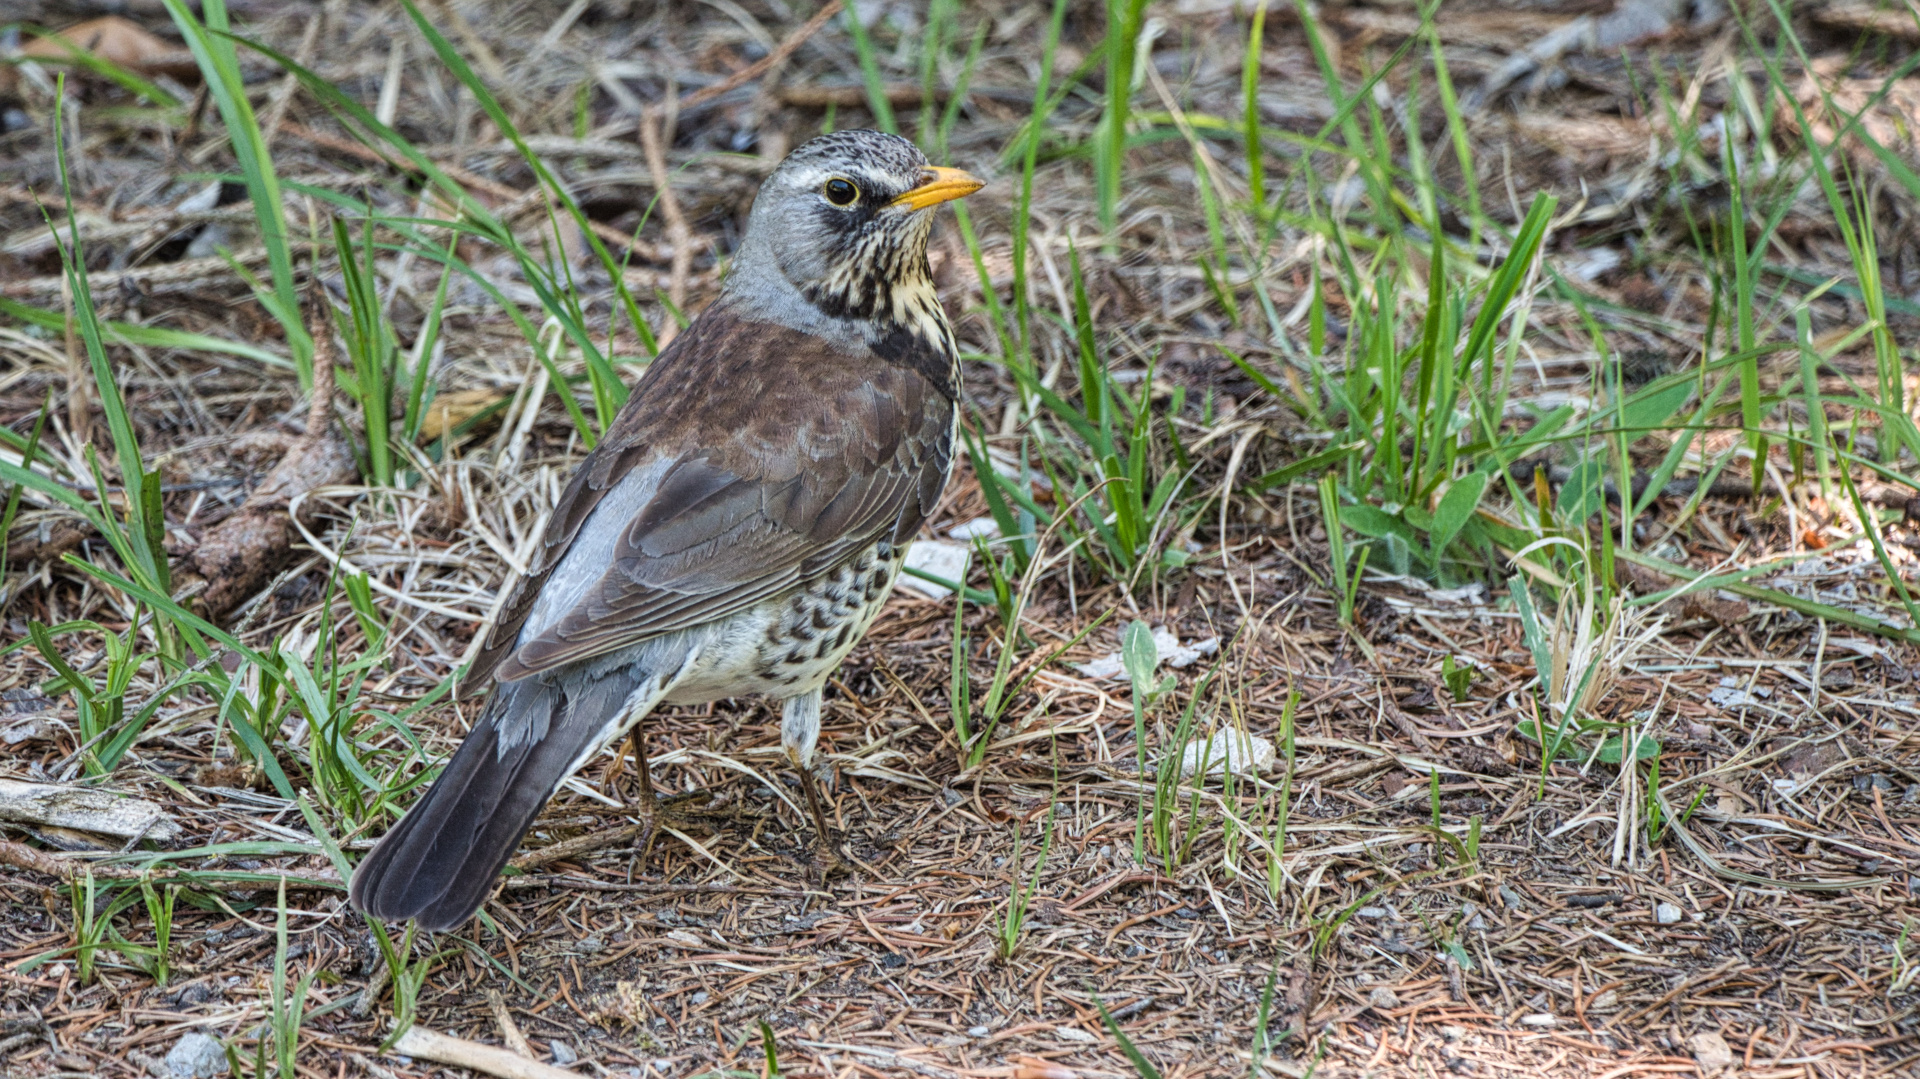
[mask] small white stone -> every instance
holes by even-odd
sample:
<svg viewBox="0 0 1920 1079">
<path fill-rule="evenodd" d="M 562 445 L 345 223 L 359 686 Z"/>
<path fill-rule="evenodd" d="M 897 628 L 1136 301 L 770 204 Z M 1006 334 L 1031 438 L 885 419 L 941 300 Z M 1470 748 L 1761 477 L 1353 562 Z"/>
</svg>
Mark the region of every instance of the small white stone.
<svg viewBox="0 0 1920 1079">
<path fill-rule="evenodd" d="M 1204 767 L 1207 774 L 1218 775 L 1230 771 L 1236 774 L 1249 775 L 1266 771 L 1277 757 L 1272 743 L 1268 740 L 1233 730 L 1221 730 L 1203 742 L 1190 743 L 1184 749 L 1181 760 L 1182 776 L 1193 775 Z"/>
<path fill-rule="evenodd" d="M 1716 1032 L 1705 1032 L 1691 1037 L 1688 1044 L 1703 1075 L 1708 1075 L 1732 1066 L 1734 1057 L 1730 1047 L 1723 1036 Z"/>
<path fill-rule="evenodd" d="M 1396 993 L 1390 988 L 1385 986 L 1380 986 L 1372 989 L 1368 995 L 1369 1005 L 1375 1009 L 1383 1011 L 1390 1010 L 1398 1007 L 1400 1003 Z"/>
<path fill-rule="evenodd" d="M 1655 915 L 1657 923 L 1665 925 L 1679 923 L 1683 918 L 1683 910 L 1674 904 L 1662 902 L 1655 907 Z"/>
<path fill-rule="evenodd" d="M 1055 1029 L 1054 1033 L 1056 1037 L 1062 1040 L 1080 1043 L 1092 1043 L 1098 1040 L 1093 1034 L 1076 1027 L 1063 1026 Z"/>
<path fill-rule="evenodd" d="M 202 1032 L 188 1032 L 166 1054 L 165 1065 L 175 1079 L 206 1079 L 228 1073 L 229 1066 L 225 1050 L 218 1040 Z"/>
<path fill-rule="evenodd" d="M 972 549 L 965 544 L 951 543 L 935 540 L 920 540 L 909 545 L 904 560 L 905 567 L 915 569 L 946 580 L 964 583 Z M 903 572 L 896 580 L 896 587 L 933 599 L 942 599 L 952 594 L 951 589 Z"/>
<path fill-rule="evenodd" d="M 1152 637 L 1156 651 L 1156 667 L 1164 665 L 1176 668 L 1187 668 L 1203 657 L 1215 655 L 1219 650 L 1220 642 L 1217 636 L 1185 644 L 1166 626 L 1152 628 Z M 1088 678 L 1107 679 L 1120 677 L 1125 670 L 1120 652 L 1114 652 L 1085 664 L 1074 664 L 1075 668 Z"/>
<path fill-rule="evenodd" d="M 1086 677 L 1097 680 L 1106 680 L 1119 677 L 1125 668 L 1119 653 L 1115 652 L 1084 664 L 1072 665 Z"/>
<path fill-rule="evenodd" d="M 999 537 L 1001 533 L 997 522 L 991 517 L 979 517 L 963 523 L 949 530 L 948 534 L 949 538 L 966 544 L 976 537 L 982 537 L 990 539 Z"/>
<path fill-rule="evenodd" d="M 984 1025 L 979 1025 L 968 1028 L 967 1033 L 970 1037 L 979 1038 L 984 1038 L 990 1033 L 990 1029 Z"/>
<path fill-rule="evenodd" d="M 555 1040 L 550 1043 L 549 1048 L 554 1064 L 561 1067 L 566 1067 L 571 1065 L 579 1059 L 577 1055 L 567 1043 L 563 1041 Z"/>
<path fill-rule="evenodd" d="M 1520 1017 L 1519 1023 L 1524 1026 L 1542 1029 L 1550 1029 L 1557 1025 L 1558 1020 L 1554 1015 L 1546 1013 L 1535 1013 Z"/>
</svg>

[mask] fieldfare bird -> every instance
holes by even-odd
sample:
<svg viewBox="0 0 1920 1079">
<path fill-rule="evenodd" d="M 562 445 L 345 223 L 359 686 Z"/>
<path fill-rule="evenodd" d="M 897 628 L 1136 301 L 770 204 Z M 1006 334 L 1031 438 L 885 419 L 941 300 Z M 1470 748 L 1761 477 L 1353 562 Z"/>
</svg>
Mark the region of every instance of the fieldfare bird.
<svg viewBox="0 0 1920 1079">
<path fill-rule="evenodd" d="M 960 380 L 954 334 L 933 286 L 926 249 L 936 206 L 976 191 L 984 182 L 956 169 L 933 167 L 910 142 L 871 130 L 848 130 L 817 138 L 792 151 L 760 189 L 721 295 L 653 361 L 619 416 L 573 477 L 552 514 L 542 547 L 502 608 L 467 679 L 493 688 L 482 715 L 429 791 L 385 836 L 352 875 L 351 902 L 369 915 L 437 930 L 459 926 L 477 910 L 535 818 L 562 781 L 631 730 L 655 707 L 758 693 L 783 703 L 781 741 L 805 792 L 819 845 L 832 849 L 812 770 L 820 726 L 822 686 L 880 611 L 917 529 L 933 511 L 950 473 Z M 650 833 L 658 811 L 641 752 L 639 816 Z"/>
</svg>

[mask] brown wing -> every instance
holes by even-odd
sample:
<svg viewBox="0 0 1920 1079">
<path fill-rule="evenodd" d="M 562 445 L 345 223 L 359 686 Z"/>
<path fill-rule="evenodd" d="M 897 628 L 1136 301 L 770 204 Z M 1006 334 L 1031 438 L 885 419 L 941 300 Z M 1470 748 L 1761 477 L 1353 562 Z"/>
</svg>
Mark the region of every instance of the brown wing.
<svg viewBox="0 0 1920 1079">
<path fill-rule="evenodd" d="M 731 615 L 825 575 L 883 538 L 907 543 L 933 508 L 947 475 L 953 402 L 912 368 L 831 350 L 818 339 L 776 325 L 742 320 L 721 301 L 705 313 L 656 360 L 612 428 L 578 471 L 555 509 L 541 552 L 503 610 L 469 676 L 469 686 L 516 679 Z M 593 529 L 620 528 L 609 567 L 572 607 L 540 634 L 519 640 L 541 591 L 591 518 Z M 640 512 L 619 521 L 592 518 L 607 492 L 641 467 L 664 469 Z"/>
</svg>

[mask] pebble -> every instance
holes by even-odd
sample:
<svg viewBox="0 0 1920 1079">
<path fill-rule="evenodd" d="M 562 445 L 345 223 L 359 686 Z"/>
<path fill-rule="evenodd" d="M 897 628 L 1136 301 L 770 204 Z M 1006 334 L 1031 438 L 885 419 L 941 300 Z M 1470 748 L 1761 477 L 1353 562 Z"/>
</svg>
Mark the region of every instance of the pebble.
<svg viewBox="0 0 1920 1079">
<path fill-rule="evenodd" d="M 555 1040 L 550 1043 L 549 1048 L 554 1064 L 561 1067 L 566 1067 L 575 1063 L 579 1058 L 569 1045 L 563 1041 Z"/>
<path fill-rule="evenodd" d="M 1514 889 L 1503 884 L 1498 890 L 1502 903 L 1509 909 L 1521 909 L 1526 905 L 1523 897 Z"/>
<path fill-rule="evenodd" d="M 1519 1022 L 1524 1026 L 1543 1029 L 1549 1029 L 1557 1025 L 1558 1020 L 1554 1015 L 1546 1013 L 1535 1013 L 1520 1017 Z"/>
<path fill-rule="evenodd" d="M 1703 1075 L 1707 1075 L 1732 1066 L 1734 1058 L 1731 1048 L 1722 1035 L 1714 1032 L 1696 1034 L 1687 1043 Z"/>
<path fill-rule="evenodd" d="M 1659 924 L 1668 925 L 1680 922 L 1683 917 L 1683 911 L 1677 905 L 1663 902 L 1658 904 L 1655 909 L 1656 920 Z"/>
<path fill-rule="evenodd" d="M 1390 988 L 1382 986 L 1371 989 L 1368 995 L 1368 1001 L 1370 1006 L 1377 1010 L 1385 1011 L 1397 1008 L 1400 1003 L 1396 993 Z"/>
<path fill-rule="evenodd" d="M 1386 908 L 1377 906 L 1363 906 L 1355 912 L 1358 917 L 1369 919 L 1379 919 L 1387 917 L 1389 912 Z"/>
<path fill-rule="evenodd" d="M 1275 750 L 1271 741 L 1238 731 L 1220 731 L 1204 742 L 1189 743 L 1181 755 L 1182 776 L 1191 776 L 1205 767 L 1211 776 L 1227 772 L 1248 775 L 1269 771 L 1275 759 Z"/>
<path fill-rule="evenodd" d="M 985 1038 L 990 1032 L 989 1027 L 982 1025 L 979 1025 L 968 1028 L 967 1032 L 970 1037 L 979 1038 Z"/>
<path fill-rule="evenodd" d="M 1444 1039 L 1449 1042 L 1457 1042 L 1463 1040 L 1467 1034 L 1466 1028 L 1456 1025 L 1441 1026 L 1440 1031 Z"/>
<path fill-rule="evenodd" d="M 188 1032 L 170 1049 L 165 1058 L 165 1065 L 175 1079 L 206 1079 L 228 1073 L 229 1066 L 225 1050 L 218 1040 L 202 1032 Z"/>
<path fill-rule="evenodd" d="M 702 990 L 694 993 L 691 998 L 692 1003 L 697 1004 L 705 1003 L 710 998 L 710 994 L 706 991 Z"/>
</svg>

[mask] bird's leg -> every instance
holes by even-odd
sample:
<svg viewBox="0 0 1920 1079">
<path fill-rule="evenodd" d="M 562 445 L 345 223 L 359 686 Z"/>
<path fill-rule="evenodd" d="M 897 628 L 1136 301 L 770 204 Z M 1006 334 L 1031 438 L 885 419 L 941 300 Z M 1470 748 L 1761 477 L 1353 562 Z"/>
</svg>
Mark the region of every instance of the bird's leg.
<svg viewBox="0 0 1920 1079">
<path fill-rule="evenodd" d="M 658 833 L 659 821 L 659 804 L 651 781 L 649 764 L 646 754 L 643 726 L 644 720 L 636 720 L 629 732 L 629 742 L 635 761 L 639 791 L 638 804 L 635 808 L 640 818 L 640 832 L 636 846 L 640 848 L 639 862 L 644 862 Z"/>
<path fill-rule="evenodd" d="M 635 846 L 640 848 L 639 860 L 644 862 L 664 822 L 694 818 L 701 815 L 697 810 L 714 802 L 714 794 L 704 789 L 661 799 L 657 797 L 650 775 L 650 765 L 646 754 L 643 720 L 635 722 L 628 734 L 629 746 L 635 759 L 638 790 L 637 800 L 629 805 L 640 819 L 640 830 Z"/>
<path fill-rule="evenodd" d="M 826 868 L 846 864 L 828 826 L 813 769 L 815 751 L 820 731 L 821 690 L 817 689 L 785 701 L 781 728 L 783 749 L 798 772 L 816 832 L 814 848 L 817 863 Z"/>
</svg>

